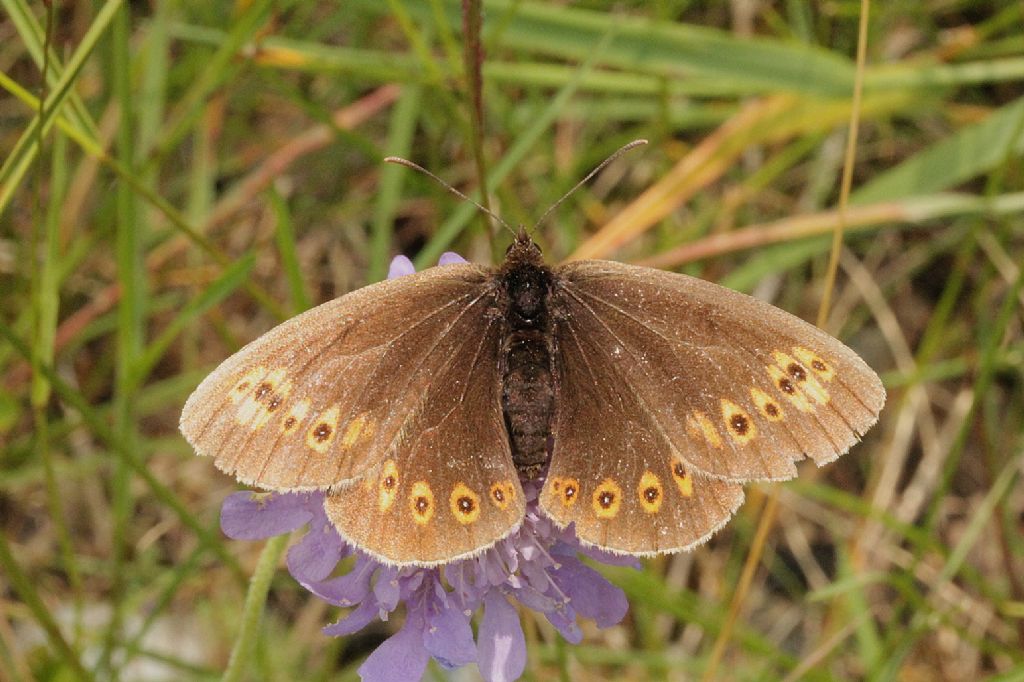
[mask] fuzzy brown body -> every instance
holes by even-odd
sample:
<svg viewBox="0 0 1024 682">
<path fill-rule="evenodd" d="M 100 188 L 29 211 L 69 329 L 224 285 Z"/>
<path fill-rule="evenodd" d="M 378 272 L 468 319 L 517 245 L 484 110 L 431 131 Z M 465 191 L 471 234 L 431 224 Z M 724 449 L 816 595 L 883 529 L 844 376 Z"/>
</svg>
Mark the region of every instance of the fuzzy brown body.
<svg viewBox="0 0 1024 682">
<path fill-rule="evenodd" d="M 554 362 L 555 352 L 552 325 L 551 292 L 554 281 L 553 273 L 543 262 L 537 247 L 525 248 L 521 239 L 518 247 L 511 249 L 508 258 L 499 275 L 499 314 L 504 321 L 500 354 L 503 411 L 514 463 L 521 477 L 534 479 L 540 474 L 550 455 L 548 440 L 555 407 Z"/>
</svg>

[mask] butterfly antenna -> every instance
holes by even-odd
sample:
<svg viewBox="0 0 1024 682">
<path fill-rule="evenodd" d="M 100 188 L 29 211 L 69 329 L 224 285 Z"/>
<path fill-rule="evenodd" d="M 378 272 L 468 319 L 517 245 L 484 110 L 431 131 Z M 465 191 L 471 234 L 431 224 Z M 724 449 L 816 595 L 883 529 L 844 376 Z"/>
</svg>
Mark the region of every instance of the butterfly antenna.
<svg viewBox="0 0 1024 682">
<path fill-rule="evenodd" d="M 636 147 L 648 144 L 648 140 L 644 139 L 637 139 L 623 146 L 608 157 L 596 167 L 545 211 L 539 220 L 537 220 L 531 231 L 535 231 L 554 210 L 594 176 L 624 153 L 631 150 Z"/>
<path fill-rule="evenodd" d="M 502 218 L 495 213 L 455 188 L 441 178 L 419 165 L 411 161 L 401 157 L 389 156 L 384 159 L 384 162 L 402 165 L 417 171 L 431 178 L 454 195 L 472 204 L 482 212 L 491 217 L 515 235 L 516 233 Z"/>
</svg>

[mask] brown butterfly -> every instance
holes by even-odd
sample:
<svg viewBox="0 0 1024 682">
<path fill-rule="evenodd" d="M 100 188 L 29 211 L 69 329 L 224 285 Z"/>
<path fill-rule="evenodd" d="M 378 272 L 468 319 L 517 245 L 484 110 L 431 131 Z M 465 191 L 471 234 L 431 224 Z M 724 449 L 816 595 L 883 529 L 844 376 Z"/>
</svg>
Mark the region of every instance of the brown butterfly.
<svg viewBox="0 0 1024 682">
<path fill-rule="evenodd" d="M 853 351 L 818 328 L 759 300 L 695 278 L 616 262 L 585 260 L 549 267 L 527 232 L 520 230 L 501 267 L 452 264 L 368 286 L 290 319 L 240 350 L 207 377 L 185 404 L 180 428 L 195 449 L 244 483 L 273 491 L 326 490 L 325 512 L 343 537 L 364 551 L 390 564 L 430 566 L 477 554 L 520 527 L 526 506 L 520 480 L 543 477 L 539 508 L 561 527 L 573 524 L 580 540 L 616 552 L 645 555 L 683 550 L 703 542 L 728 520 L 742 502 L 744 481 L 791 479 L 797 461 L 808 457 L 821 466 L 846 452 L 876 421 L 886 396 L 879 378 Z"/>
</svg>

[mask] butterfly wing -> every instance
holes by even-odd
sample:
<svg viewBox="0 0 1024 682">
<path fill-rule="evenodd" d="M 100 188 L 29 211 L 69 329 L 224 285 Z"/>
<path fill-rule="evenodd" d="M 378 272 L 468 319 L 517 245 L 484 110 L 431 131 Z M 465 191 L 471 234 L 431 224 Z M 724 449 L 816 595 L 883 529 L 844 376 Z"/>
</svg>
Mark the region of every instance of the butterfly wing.
<svg viewBox="0 0 1024 682">
<path fill-rule="evenodd" d="M 558 267 L 552 305 L 555 312 L 558 377 L 552 460 L 540 500 L 543 510 L 562 526 L 573 523 L 581 540 L 618 551 L 641 555 L 683 549 L 703 541 L 725 522 L 742 501 L 741 481 L 789 478 L 795 474 L 794 462 L 807 456 L 820 464 L 842 455 L 876 420 L 886 395 L 876 374 L 848 348 L 818 329 L 767 304 L 702 280 L 613 262 L 581 261 Z"/>
<path fill-rule="evenodd" d="M 590 346 L 606 349 L 600 361 L 611 365 L 623 387 L 635 396 L 637 410 L 644 413 L 672 453 L 692 469 L 723 480 L 784 479 L 796 475 L 794 462 L 808 456 L 820 465 L 841 456 L 875 423 L 886 396 L 879 378 L 853 351 L 820 329 L 766 303 L 706 281 L 667 272 L 606 261 L 580 261 L 560 266 L 557 302 L 574 322 L 559 335 L 585 335 Z"/>
<path fill-rule="evenodd" d="M 562 527 L 574 522 L 576 535 L 585 542 L 614 551 L 635 554 L 651 554 L 682 550 L 701 543 L 728 521 L 743 499 L 742 485 L 695 474 L 676 451 L 628 381 L 622 360 L 588 311 L 574 311 L 557 322 L 557 407 L 553 427 L 553 452 L 548 474 L 538 500 L 545 514 Z"/>
<path fill-rule="evenodd" d="M 187 401 L 181 417 L 181 431 L 199 454 L 214 457 L 217 466 L 247 484 L 278 491 L 324 489 L 344 484 L 376 469 L 425 409 L 424 396 L 433 395 L 452 360 L 469 338 L 480 342 L 485 325 L 485 311 L 494 297 L 488 270 L 471 264 L 452 264 L 369 286 L 314 308 L 279 325 L 230 357 L 206 378 Z M 500 404 L 486 407 L 500 415 Z"/>
<path fill-rule="evenodd" d="M 519 526 L 524 516 L 524 497 L 513 463 L 501 407 L 500 375 L 497 371 L 500 322 L 487 316 L 482 334 L 466 327 L 460 341 L 448 351 L 447 364 L 438 370 L 435 380 L 422 395 L 422 402 L 381 462 L 364 479 L 350 487 L 329 493 L 324 505 L 328 516 L 345 538 L 382 561 L 393 564 L 432 565 L 468 557 L 494 544 Z"/>
</svg>

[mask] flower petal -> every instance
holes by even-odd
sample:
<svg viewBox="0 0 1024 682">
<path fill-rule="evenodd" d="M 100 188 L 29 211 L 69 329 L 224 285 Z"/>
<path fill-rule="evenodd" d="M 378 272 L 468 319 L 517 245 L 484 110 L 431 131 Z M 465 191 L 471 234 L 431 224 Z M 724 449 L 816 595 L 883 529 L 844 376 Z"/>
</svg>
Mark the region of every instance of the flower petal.
<svg viewBox="0 0 1024 682">
<path fill-rule="evenodd" d="M 573 644 L 577 644 L 582 641 L 583 635 L 582 631 L 576 621 L 576 612 L 572 607 L 560 601 L 554 609 L 546 612 L 545 614 L 550 623 L 560 632 L 565 640 Z"/>
<path fill-rule="evenodd" d="M 445 252 L 440 256 L 438 264 L 442 266 L 457 263 L 466 263 L 468 261 L 458 254 L 453 252 Z"/>
<path fill-rule="evenodd" d="M 594 547 L 581 547 L 577 550 L 589 558 L 607 565 L 630 567 L 639 570 L 642 568 L 642 564 L 636 556 L 625 554 L 619 554 L 610 552 Z"/>
<path fill-rule="evenodd" d="M 517 612 L 500 591 L 490 590 L 484 600 L 484 614 L 479 628 L 478 639 L 478 666 L 483 677 L 489 682 L 505 682 L 518 679 L 524 670 L 526 661 L 526 649 L 525 640 Z"/>
<path fill-rule="evenodd" d="M 468 614 L 457 607 L 453 598 L 449 600 L 427 619 L 428 626 L 424 635 L 424 644 L 429 654 L 443 666 L 450 669 L 475 661 L 477 657 L 476 647 Z"/>
<path fill-rule="evenodd" d="M 371 599 L 362 602 L 357 608 L 353 610 L 344 618 L 322 629 L 323 633 L 330 636 L 341 636 L 355 633 L 363 628 L 375 619 L 378 615 L 378 605 Z"/>
<path fill-rule="evenodd" d="M 523 605 L 532 610 L 542 613 L 546 613 L 556 608 L 556 604 L 555 599 L 539 592 L 529 585 L 513 590 L 513 596 Z"/>
<path fill-rule="evenodd" d="M 390 264 L 387 279 L 391 279 L 415 273 L 415 267 L 409 258 L 403 255 L 398 255 L 393 258 Z"/>
<path fill-rule="evenodd" d="M 287 565 L 290 573 L 301 583 L 319 581 L 328 577 L 342 557 L 348 554 L 347 547 L 333 526 L 328 520 L 321 507 L 320 513 L 311 520 L 310 530 L 300 542 L 290 548 L 287 555 Z"/>
<path fill-rule="evenodd" d="M 376 579 L 373 586 L 374 595 L 381 608 L 389 612 L 395 609 L 401 596 L 401 585 L 398 576 L 398 569 L 388 566 L 384 566 L 377 573 Z"/>
<path fill-rule="evenodd" d="M 317 506 L 322 506 L 322 494 L 269 493 L 256 493 L 249 491 L 241 491 L 228 496 L 222 504 L 221 513 L 221 528 L 225 535 L 234 539 L 247 540 L 263 539 L 290 532 L 310 522 L 314 515 Z"/>
<path fill-rule="evenodd" d="M 421 614 L 410 614 L 402 628 L 378 647 L 357 670 L 364 682 L 419 682 L 424 674 L 430 656 L 423 642 L 424 623 Z"/>
<path fill-rule="evenodd" d="M 553 579 L 561 590 L 571 598 L 571 604 L 579 614 L 594 621 L 598 627 L 605 628 L 620 622 L 624 617 L 628 609 L 628 602 L 623 591 L 609 582 L 598 572 L 574 558 L 565 558 L 559 567 L 551 572 Z"/>
<path fill-rule="evenodd" d="M 337 577 L 322 581 L 304 581 L 298 576 L 294 576 L 304 587 L 318 597 L 334 605 L 347 607 L 352 606 L 364 600 L 370 593 L 371 579 L 379 564 L 365 555 L 357 554 L 356 563 L 348 572 Z M 369 600 L 374 603 L 376 609 L 376 600 Z"/>
</svg>

